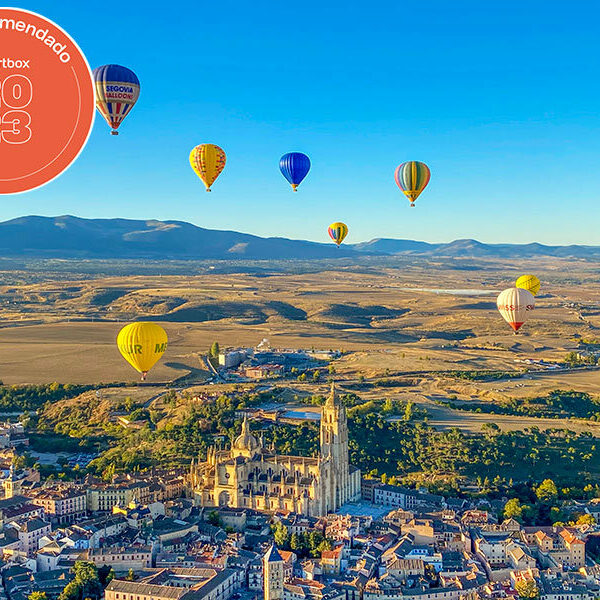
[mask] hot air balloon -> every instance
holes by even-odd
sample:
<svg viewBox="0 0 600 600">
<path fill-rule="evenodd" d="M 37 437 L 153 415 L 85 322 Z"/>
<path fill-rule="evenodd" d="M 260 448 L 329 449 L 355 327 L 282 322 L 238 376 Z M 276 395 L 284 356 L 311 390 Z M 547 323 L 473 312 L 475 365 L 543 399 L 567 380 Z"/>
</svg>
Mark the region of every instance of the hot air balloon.
<svg viewBox="0 0 600 600">
<path fill-rule="evenodd" d="M 303 180 L 309 172 L 311 165 L 309 157 L 303 153 L 295 152 L 291 152 L 282 156 L 279 164 L 281 172 L 291 185 L 294 192 L 296 192 L 298 186 Z"/>
<path fill-rule="evenodd" d="M 328 229 L 328 233 L 331 239 L 336 243 L 338 247 L 344 240 L 348 233 L 348 226 L 341 222 L 335 222 L 330 225 Z"/>
<path fill-rule="evenodd" d="M 517 333 L 520 328 L 534 309 L 535 305 L 535 299 L 531 292 L 522 288 L 513 287 L 505 290 L 498 295 L 497 302 L 497 306 L 500 313 L 513 329 Z"/>
<path fill-rule="evenodd" d="M 223 170 L 226 162 L 226 155 L 222 148 L 213 144 L 200 144 L 192 149 L 189 156 L 190 165 L 198 176 L 205 184 L 207 193 L 211 191 L 211 186 Z"/>
<path fill-rule="evenodd" d="M 537 295 L 540 289 L 540 280 L 536 276 L 531 274 L 526 274 L 528 275 L 523 275 L 518 278 L 515 284 L 517 288 L 525 289 L 532 293 L 535 297 Z"/>
<path fill-rule="evenodd" d="M 96 106 L 98 110 L 112 129 L 111 134 L 118 135 L 117 129 L 136 103 L 140 92 L 140 83 L 134 72 L 127 68 L 116 64 L 110 64 L 94 68 L 93 77 L 95 82 L 96 98 Z"/>
<path fill-rule="evenodd" d="M 117 337 L 117 344 L 120 352 L 127 362 L 142 374 L 142 380 L 145 380 L 147 373 L 161 357 L 167 348 L 168 340 L 165 330 L 160 326 L 152 322 L 137 322 L 126 325 L 120 332 Z"/>
<path fill-rule="evenodd" d="M 412 207 L 415 201 L 430 181 L 430 170 L 425 163 L 414 161 L 409 161 L 398 166 L 395 172 L 395 180 L 398 186 L 410 201 Z"/>
</svg>

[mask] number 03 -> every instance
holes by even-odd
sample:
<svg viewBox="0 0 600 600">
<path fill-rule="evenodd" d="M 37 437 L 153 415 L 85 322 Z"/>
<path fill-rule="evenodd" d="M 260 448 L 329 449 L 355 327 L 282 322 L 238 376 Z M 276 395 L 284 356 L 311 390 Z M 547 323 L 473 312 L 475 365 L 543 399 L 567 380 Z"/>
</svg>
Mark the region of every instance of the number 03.
<svg viewBox="0 0 600 600">
<path fill-rule="evenodd" d="M 22 144 L 28 142 L 32 136 L 30 114 L 24 110 L 31 102 L 33 97 L 33 85 L 29 78 L 19 74 L 7 77 L 4 81 L 0 81 L 0 142 L 5 142 L 9 144 Z M 5 113 L 4 109 L 9 109 Z"/>
</svg>

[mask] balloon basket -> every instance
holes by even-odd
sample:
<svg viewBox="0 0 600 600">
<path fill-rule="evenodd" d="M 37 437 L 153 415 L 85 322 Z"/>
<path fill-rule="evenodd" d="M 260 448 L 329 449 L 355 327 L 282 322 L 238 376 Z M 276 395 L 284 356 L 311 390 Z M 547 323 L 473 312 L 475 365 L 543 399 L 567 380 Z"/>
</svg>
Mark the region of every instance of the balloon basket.
<svg viewBox="0 0 600 600">
<path fill-rule="evenodd" d="M 111 135 L 115 136 L 120 134 L 119 133 L 117 130 L 112 130 L 111 133 Z"/>
</svg>

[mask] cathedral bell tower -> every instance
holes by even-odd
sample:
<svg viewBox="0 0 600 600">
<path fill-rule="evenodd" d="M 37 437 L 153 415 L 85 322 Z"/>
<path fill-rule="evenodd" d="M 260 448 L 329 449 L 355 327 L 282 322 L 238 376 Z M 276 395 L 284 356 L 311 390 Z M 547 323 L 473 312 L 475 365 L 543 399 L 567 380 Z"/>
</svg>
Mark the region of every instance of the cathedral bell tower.
<svg viewBox="0 0 600 600">
<path fill-rule="evenodd" d="M 284 590 L 284 562 L 275 545 L 272 545 L 264 556 L 263 561 L 264 598 L 264 600 L 283 600 Z"/>
<path fill-rule="evenodd" d="M 334 383 L 332 381 L 330 394 L 322 408 L 320 432 L 320 447 L 321 457 L 326 463 L 327 475 L 326 482 L 326 512 L 336 510 L 350 498 L 348 435 L 347 420 L 345 408 L 337 396 Z"/>
</svg>

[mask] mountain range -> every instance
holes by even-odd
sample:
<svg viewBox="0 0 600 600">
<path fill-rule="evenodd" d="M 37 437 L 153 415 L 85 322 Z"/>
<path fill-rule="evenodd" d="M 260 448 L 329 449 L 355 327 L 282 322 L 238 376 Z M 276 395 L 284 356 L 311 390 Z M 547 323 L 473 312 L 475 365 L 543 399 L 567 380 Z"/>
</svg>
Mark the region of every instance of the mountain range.
<svg viewBox="0 0 600 600">
<path fill-rule="evenodd" d="M 178 259 L 299 259 L 354 257 L 365 255 L 411 255 L 429 257 L 514 258 L 542 256 L 600 259 L 600 247 L 579 245 L 563 246 L 550 246 L 537 243 L 523 244 L 487 244 L 471 239 L 456 240 L 450 243 L 432 244 L 420 241 L 378 238 L 367 242 L 343 245 L 339 247 L 329 244 L 275 237 L 265 238 L 233 231 L 211 230 L 180 221 L 113 219 L 85 219 L 67 215 L 55 217 L 25 216 L 0 223 L 0 255 L 67 258 Z"/>
</svg>

